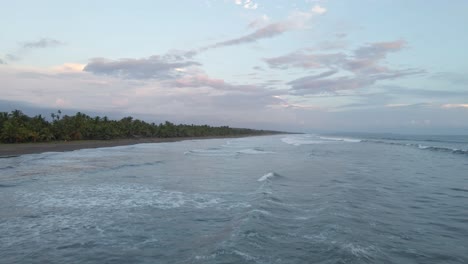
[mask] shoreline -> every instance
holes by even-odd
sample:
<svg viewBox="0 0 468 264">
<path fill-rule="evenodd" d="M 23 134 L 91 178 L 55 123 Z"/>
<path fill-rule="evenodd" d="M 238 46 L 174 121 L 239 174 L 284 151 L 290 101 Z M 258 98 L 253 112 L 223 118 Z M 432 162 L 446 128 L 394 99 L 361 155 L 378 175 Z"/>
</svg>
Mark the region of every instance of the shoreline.
<svg viewBox="0 0 468 264">
<path fill-rule="evenodd" d="M 27 154 L 37 154 L 47 152 L 63 152 L 84 149 L 123 146 L 148 143 L 159 143 L 176 142 L 188 140 L 220 139 L 225 138 L 239 138 L 257 136 L 261 136 L 278 135 L 276 134 L 265 134 L 263 135 L 247 135 L 225 136 L 192 137 L 182 137 L 160 138 L 148 138 L 126 139 L 100 140 L 86 140 L 70 141 L 62 142 L 64 141 L 32 143 L 22 143 L 0 144 L 0 158 L 5 158 L 14 157 Z"/>
</svg>

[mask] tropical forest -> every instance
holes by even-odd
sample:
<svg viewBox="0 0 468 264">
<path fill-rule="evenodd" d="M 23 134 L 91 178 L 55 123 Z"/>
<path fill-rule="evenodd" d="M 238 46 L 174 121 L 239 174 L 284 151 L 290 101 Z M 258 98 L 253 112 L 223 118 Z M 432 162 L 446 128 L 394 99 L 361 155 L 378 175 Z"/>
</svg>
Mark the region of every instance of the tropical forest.
<svg viewBox="0 0 468 264">
<path fill-rule="evenodd" d="M 63 115 L 60 110 L 46 118 L 42 115 L 38 115 L 31 117 L 19 110 L 15 110 L 10 112 L 0 112 L 0 143 L 7 143 L 43 142 L 60 141 L 89 140 L 105 140 L 131 138 L 146 138 L 155 137 L 159 138 L 182 137 L 203 137 L 226 136 L 259 135 L 279 133 L 274 131 L 248 129 L 246 128 L 231 128 L 227 126 L 214 127 L 207 125 L 197 125 L 175 124 L 168 121 L 158 124 L 146 122 L 132 117 L 125 117 L 119 120 L 112 120 L 105 116 L 103 117 L 96 116 L 92 117 L 78 111 L 75 115 Z"/>
</svg>

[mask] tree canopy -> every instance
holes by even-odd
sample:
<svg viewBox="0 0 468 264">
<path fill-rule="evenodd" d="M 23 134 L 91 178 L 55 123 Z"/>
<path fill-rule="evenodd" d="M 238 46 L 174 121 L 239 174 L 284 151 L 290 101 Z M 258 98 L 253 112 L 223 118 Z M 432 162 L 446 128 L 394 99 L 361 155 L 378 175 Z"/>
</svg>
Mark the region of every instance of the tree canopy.
<svg viewBox="0 0 468 264">
<path fill-rule="evenodd" d="M 252 135 L 258 135 L 280 133 L 275 131 L 257 130 L 242 128 L 231 128 L 227 126 L 214 127 L 206 125 L 196 125 L 174 124 L 168 121 L 158 124 L 146 122 L 129 116 L 118 120 L 111 120 L 105 116 L 103 117 L 92 117 L 79 112 L 72 116 L 62 114 L 60 110 L 56 113 L 52 113 L 49 120 L 41 115 L 30 117 L 19 110 L 15 110 L 10 112 L 0 112 L 0 142 L 7 143 L 39 142 L 81 140 L 105 140 L 127 138 L 157 137 L 161 138 L 176 137 L 198 137 L 221 136 Z"/>
</svg>

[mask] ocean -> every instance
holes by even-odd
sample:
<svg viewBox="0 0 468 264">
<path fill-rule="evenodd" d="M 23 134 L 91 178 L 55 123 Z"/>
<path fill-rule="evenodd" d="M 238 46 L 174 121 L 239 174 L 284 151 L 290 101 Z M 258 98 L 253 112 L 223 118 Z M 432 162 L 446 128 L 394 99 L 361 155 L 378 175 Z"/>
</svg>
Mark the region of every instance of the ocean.
<svg viewBox="0 0 468 264">
<path fill-rule="evenodd" d="M 417 136 L 356 134 L 334 135 L 292 134 L 231 139 L 212 139 L 79 150 L 70 152 L 34 154 L 0 159 L 0 263 L 400 263 L 468 263 L 468 136 Z"/>
</svg>

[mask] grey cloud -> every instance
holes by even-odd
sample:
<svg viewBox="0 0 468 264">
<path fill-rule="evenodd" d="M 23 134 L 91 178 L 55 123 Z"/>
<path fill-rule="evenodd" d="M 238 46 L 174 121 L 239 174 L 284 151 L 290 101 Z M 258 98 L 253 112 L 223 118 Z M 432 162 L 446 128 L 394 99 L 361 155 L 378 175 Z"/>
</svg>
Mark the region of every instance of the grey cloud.
<svg viewBox="0 0 468 264">
<path fill-rule="evenodd" d="M 343 76 L 330 79 L 328 77 L 338 73 L 338 71 L 332 70 L 316 75 L 308 76 L 294 80 L 288 83 L 291 86 L 293 94 L 298 94 L 302 95 L 311 94 L 315 94 L 323 92 L 334 92 L 342 90 L 354 90 L 370 86 L 379 81 L 400 78 L 407 76 L 421 74 L 425 71 L 410 69 L 403 70 L 383 73 L 379 74 L 363 75 Z"/>
<path fill-rule="evenodd" d="M 457 85 L 466 85 L 468 82 L 468 74 L 459 73 L 455 72 L 438 72 L 440 73 L 433 74 L 431 77 L 432 79 L 441 81 L 445 81 L 452 84 Z"/>
<path fill-rule="evenodd" d="M 390 72 L 391 70 L 383 66 L 379 65 L 380 61 L 386 58 L 389 53 L 397 52 L 403 49 L 406 45 L 406 41 L 402 40 L 398 40 L 396 41 L 384 42 L 380 42 L 372 43 L 354 50 L 354 57 L 349 59 L 344 62 L 344 67 L 348 70 L 354 72 L 373 73 L 377 73 Z"/>
<path fill-rule="evenodd" d="M 192 76 L 186 76 L 174 81 L 173 84 L 174 86 L 179 88 L 190 87 L 209 87 L 218 90 L 233 91 L 242 92 L 246 92 L 250 93 L 264 90 L 260 87 L 255 85 L 236 85 L 223 81 L 225 80 L 211 78 L 206 75 L 194 75 Z"/>
<path fill-rule="evenodd" d="M 260 39 L 271 38 L 284 33 L 292 28 L 288 23 L 284 23 L 278 22 L 280 23 L 273 23 L 259 29 L 251 33 L 241 37 L 228 40 L 216 43 L 213 45 L 209 46 L 209 48 L 215 48 L 242 44 L 254 42 Z"/>
<path fill-rule="evenodd" d="M 388 53 L 392 52 L 396 52 L 402 50 L 406 45 L 406 41 L 402 40 L 395 40 L 397 41 L 383 42 L 378 42 L 369 44 L 365 46 L 359 48 L 354 51 L 355 56 L 359 58 L 366 59 L 375 59 L 373 60 L 385 58 Z"/>
<path fill-rule="evenodd" d="M 26 49 L 41 48 L 55 47 L 58 46 L 64 45 L 66 44 L 62 42 L 55 39 L 47 38 L 42 38 L 40 39 L 41 40 L 22 43 L 21 47 Z"/>
<path fill-rule="evenodd" d="M 420 89 L 411 89 L 399 86 L 391 85 L 382 86 L 385 90 L 385 94 L 392 94 L 403 95 L 407 97 L 411 96 L 419 98 L 423 97 L 428 98 L 451 98 L 458 99 L 462 98 L 464 99 L 468 99 L 468 91 L 462 90 L 442 90 Z"/>
<path fill-rule="evenodd" d="M 354 90 L 362 87 L 366 87 L 382 80 L 391 80 L 408 76 L 424 74 L 426 71 L 419 69 L 391 69 L 380 64 L 386 57 L 390 53 L 399 51 L 406 46 L 405 40 L 399 40 L 395 41 L 371 43 L 352 51 L 351 55 L 343 53 L 338 53 L 312 54 L 305 49 L 290 53 L 283 56 L 263 59 L 270 68 L 282 69 L 297 68 L 326 71 L 316 75 L 312 75 L 289 82 L 294 94 L 311 94 L 323 92 L 334 92 L 340 90 Z M 347 71 L 347 75 L 331 79 L 327 77 Z"/>
<path fill-rule="evenodd" d="M 374 83 L 376 81 L 371 79 L 351 77 L 345 76 L 332 79 L 320 79 L 315 75 L 301 78 L 294 80 L 288 83 L 292 89 L 292 93 L 298 95 L 314 94 L 324 92 L 334 92 L 340 90 L 352 90 L 367 86 Z"/>
<path fill-rule="evenodd" d="M 315 8 L 306 12 L 302 12 L 296 11 L 289 15 L 287 19 L 277 22 L 268 24 L 260 28 L 249 34 L 236 38 L 231 39 L 224 41 L 219 42 L 214 44 L 200 49 L 200 51 L 204 51 L 210 49 L 243 44 L 255 42 L 262 39 L 272 38 L 293 30 L 303 28 L 306 24 L 313 16 L 313 15 L 320 14 Z"/>
<path fill-rule="evenodd" d="M 377 74 L 369 75 L 376 80 L 390 80 L 404 77 L 409 76 L 414 76 L 426 74 L 426 71 L 421 69 L 414 69 L 408 68 L 410 69 L 396 70 L 389 70 L 385 72 Z"/>
<path fill-rule="evenodd" d="M 20 61 L 24 55 L 33 49 L 38 49 L 54 47 L 64 45 L 66 44 L 62 42 L 55 39 L 47 38 L 41 38 L 40 40 L 34 41 L 19 43 L 19 48 L 16 52 L 6 54 L 4 58 L 7 61 L 13 62 L 16 61 Z"/>
<path fill-rule="evenodd" d="M 347 37 L 347 34 L 345 33 L 339 33 L 335 34 L 336 38 L 341 39 L 342 39 Z"/>
<path fill-rule="evenodd" d="M 1 58 L 0 60 L 0 64 L 6 64 Z"/>
<path fill-rule="evenodd" d="M 396 40 L 398 41 L 386 42 L 379 42 L 370 44 L 359 48 L 353 51 L 354 56 L 350 56 L 346 54 L 342 53 L 314 54 L 306 53 L 305 50 L 296 51 L 282 56 L 270 58 L 265 58 L 264 61 L 272 68 L 277 68 L 284 69 L 292 67 L 308 69 L 319 68 L 328 68 L 339 67 L 354 72 L 359 71 L 384 72 L 389 70 L 387 68 L 378 65 L 379 61 L 385 58 L 388 53 L 399 51 L 405 47 L 406 42 L 402 40 Z"/>
<path fill-rule="evenodd" d="M 315 75 L 310 76 L 307 78 L 312 79 L 319 79 L 328 77 L 333 75 L 339 72 L 336 70 L 331 70 L 329 71 L 328 71 Z"/>
<path fill-rule="evenodd" d="M 341 40 L 336 40 L 332 41 L 325 41 L 321 42 L 317 45 L 318 49 L 323 50 L 337 50 L 346 48 L 348 45 L 349 44 L 345 41 Z"/>
<path fill-rule="evenodd" d="M 277 57 L 269 58 L 265 58 L 264 60 L 270 68 L 286 69 L 292 67 L 309 69 L 318 68 L 325 68 L 336 67 L 342 64 L 346 61 L 346 55 L 342 53 L 322 54 L 307 54 L 302 51 L 298 51 L 286 55 Z"/>
<path fill-rule="evenodd" d="M 10 53 L 5 55 L 5 59 L 9 61 L 19 61 L 21 58 L 18 56 Z"/>
<path fill-rule="evenodd" d="M 93 59 L 85 66 L 84 71 L 96 74 L 110 75 L 130 79 L 162 79 L 173 78 L 180 75 L 177 70 L 191 66 L 197 66 L 202 64 L 194 61 L 182 61 L 174 60 L 173 58 L 163 57 L 155 55 L 147 58 L 135 59 L 130 59 L 110 60 L 102 58 L 97 58 Z"/>
</svg>

